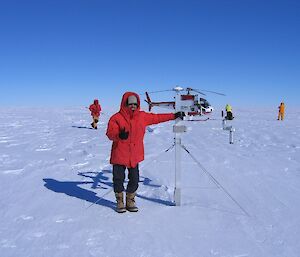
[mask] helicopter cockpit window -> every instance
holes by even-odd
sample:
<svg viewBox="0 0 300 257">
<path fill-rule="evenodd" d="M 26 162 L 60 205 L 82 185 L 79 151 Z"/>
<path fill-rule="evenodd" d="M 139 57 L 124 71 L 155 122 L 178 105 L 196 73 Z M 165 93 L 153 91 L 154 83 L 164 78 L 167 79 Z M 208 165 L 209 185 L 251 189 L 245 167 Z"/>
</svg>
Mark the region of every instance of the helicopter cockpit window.
<svg viewBox="0 0 300 257">
<path fill-rule="evenodd" d="M 206 108 L 210 106 L 209 102 L 206 100 L 203 102 L 203 106 Z"/>
<path fill-rule="evenodd" d="M 210 105 L 208 101 L 206 99 L 202 98 L 200 100 L 200 105 L 205 108 L 208 108 Z"/>
</svg>

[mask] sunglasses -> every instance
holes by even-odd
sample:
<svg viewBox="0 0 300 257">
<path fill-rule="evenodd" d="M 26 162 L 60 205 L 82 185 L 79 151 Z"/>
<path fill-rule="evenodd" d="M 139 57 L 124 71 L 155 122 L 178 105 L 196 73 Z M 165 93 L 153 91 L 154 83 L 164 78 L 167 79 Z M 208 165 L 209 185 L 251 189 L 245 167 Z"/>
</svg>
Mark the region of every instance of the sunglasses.
<svg viewBox="0 0 300 257">
<path fill-rule="evenodd" d="M 129 103 L 128 106 L 132 105 L 137 106 L 139 105 L 136 103 Z"/>
</svg>

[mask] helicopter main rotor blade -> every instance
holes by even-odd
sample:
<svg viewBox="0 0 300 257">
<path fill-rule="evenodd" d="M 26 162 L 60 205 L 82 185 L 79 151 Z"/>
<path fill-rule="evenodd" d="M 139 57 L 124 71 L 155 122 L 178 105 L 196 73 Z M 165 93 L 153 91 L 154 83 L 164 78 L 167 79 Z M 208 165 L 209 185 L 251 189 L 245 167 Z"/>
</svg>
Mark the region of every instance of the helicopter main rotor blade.
<svg viewBox="0 0 300 257">
<path fill-rule="evenodd" d="M 187 91 L 190 92 L 188 91 L 193 91 L 205 96 L 206 96 L 206 94 L 196 89 L 190 88 L 186 88 Z"/>
<path fill-rule="evenodd" d="M 171 91 L 175 91 L 172 89 L 168 89 L 170 90 L 162 90 L 149 92 L 147 93 L 157 93 Z"/>
<path fill-rule="evenodd" d="M 165 92 L 176 91 L 176 92 L 185 90 L 185 89 L 177 85 L 177 86 L 171 89 L 161 90 L 148 92 L 148 91 L 146 92 L 151 94 L 154 93 L 158 93 Z M 141 95 L 142 95 L 146 93 L 141 93 Z"/>
<path fill-rule="evenodd" d="M 148 94 L 152 94 L 155 93 L 153 94 L 157 93 L 170 91 L 174 91 L 172 90 L 161 90 L 157 91 L 149 91 L 151 92 L 147 91 Z M 145 92 L 141 93 L 138 94 L 140 95 L 145 95 Z"/>
<path fill-rule="evenodd" d="M 201 88 L 201 91 L 212 93 L 224 96 L 227 96 L 225 94 L 213 91 L 206 90 L 202 90 Z M 197 93 L 198 91 L 194 89 Z"/>
</svg>

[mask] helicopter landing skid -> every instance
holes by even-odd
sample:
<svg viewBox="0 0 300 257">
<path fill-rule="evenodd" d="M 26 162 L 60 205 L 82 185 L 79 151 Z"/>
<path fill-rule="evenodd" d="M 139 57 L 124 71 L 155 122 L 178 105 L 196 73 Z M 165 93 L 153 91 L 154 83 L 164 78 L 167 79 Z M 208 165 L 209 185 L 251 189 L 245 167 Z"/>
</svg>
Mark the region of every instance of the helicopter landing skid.
<svg viewBox="0 0 300 257">
<path fill-rule="evenodd" d="M 208 121 L 210 119 L 208 118 L 204 119 L 199 119 L 187 120 L 183 120 L 186 121 Z"/>
</svg>

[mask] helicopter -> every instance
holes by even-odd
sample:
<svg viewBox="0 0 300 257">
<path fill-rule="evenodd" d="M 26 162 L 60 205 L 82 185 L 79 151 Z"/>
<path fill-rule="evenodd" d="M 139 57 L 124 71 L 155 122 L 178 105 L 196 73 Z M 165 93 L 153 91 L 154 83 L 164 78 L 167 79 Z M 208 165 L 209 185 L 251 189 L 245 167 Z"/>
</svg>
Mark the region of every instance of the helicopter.
<svg viewBox="0 0 300 257">
<path fill-rule="evenodd" d="M 198 90 L 189 87 L 185 88 L 179 87 L 181 86 L 177 86 L 170 90 L 165 90 L 150 92 L 151 93 L 155 93 L 169 91 L 175 91 L 178 97 L 174 101 L 170 101 L 154 102 L 150 99 L 149 92 L 145 92 L 146 98 L 145 102 L 147 103 L 150 111 L 151 111 L 152 107 L 158 106 L 159 107 L 170 107 L 176 109 L 176 110 L 185 112 L 187 115 L 191 116 L 202 115 L 211 113 L 214 109 L 206 99 L 202 97 L 197 98 L 199 94 L 206 96 L 206 94 Z M 212 91 L 202 90 L 203 91 L 212 93 L 225 96 L 224 94 Z M 177 107 L 176 105 L 177 102 Z"/>
</svg>

